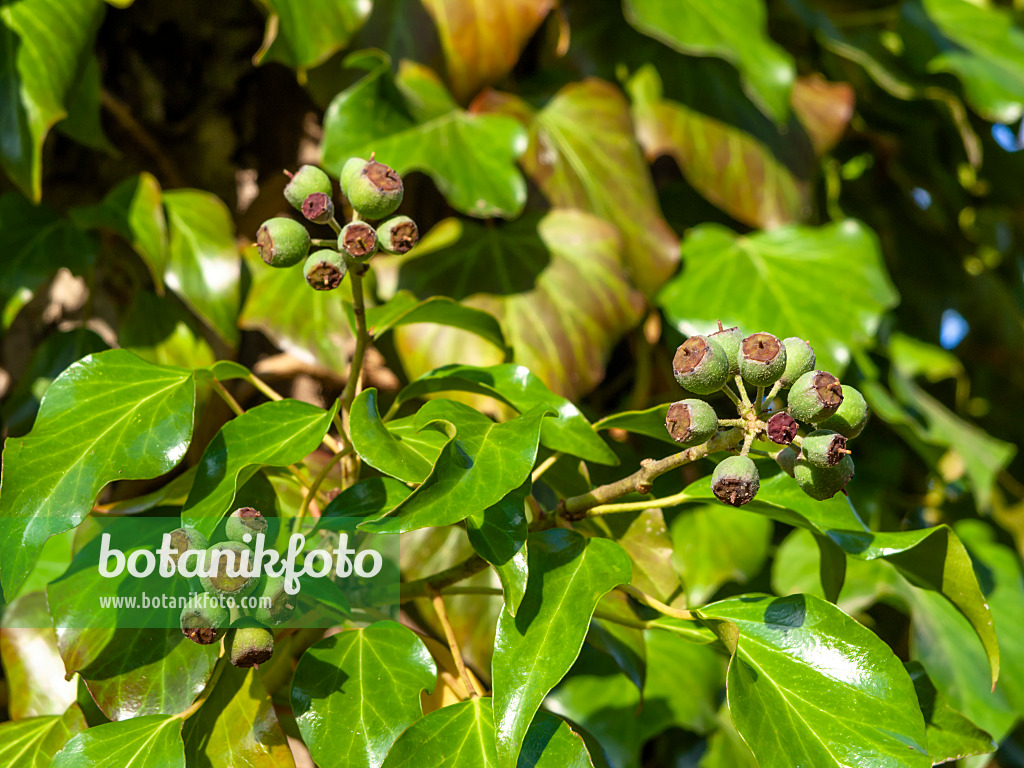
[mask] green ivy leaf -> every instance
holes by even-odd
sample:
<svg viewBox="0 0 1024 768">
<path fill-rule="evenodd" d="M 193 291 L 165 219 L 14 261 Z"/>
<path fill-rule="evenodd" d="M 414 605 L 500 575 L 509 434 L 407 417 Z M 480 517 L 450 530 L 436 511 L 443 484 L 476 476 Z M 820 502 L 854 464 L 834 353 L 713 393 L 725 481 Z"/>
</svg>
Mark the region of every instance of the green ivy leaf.
<svg viewBox="0 0 1024 768">
<path fill-rule="evenodd" d="M 416 415 L 415 422 L 419 430 L 430 428 L 444 433 L 449 438 L 430 473 L 413 493 L 385 516 L 359 524 L 361 529 L 379 533 L 400 533 L 424 527 L 451 525 L 495 504 L 526 480 L 535 463 L 541 422 L 548 411 L 536 410 L 514 419 L 498 424 L 472 408 L 454 401 L 436 400 L 425 404 Z"/>
<path fill-rule="evenodd" d="M 616 543 L 600 538 L 586 539 L 577 533 L 563 529 L 554 529 L 530 535 L 528 543 L 530 577 L 525 596 L 515 617 L 503 610 L 498 621 L 492 670 L 498 767 L 514 768 L 530 724 L 545 696 L 567 672 L 578 655 L 586 635 L 591 618 L 600 598 L 616 586 L 629 583 L 631 576 L 630 558 Z"/>
<path fill-rule="evenodd" d="M 875 234 L 866 226 L 852 219 L 820 227 L 787 226 L 743 237 L 717 224 L 701 225 L 690 231 L 682 246 L 685 269 L 658 295 L 658 302 L 678 329 L 688 334 L 705 332 L 719 320 L 727 326 L 740 325 L 747 333 L 768 327 L 779 337 L 797 336 L 808 340 L 815 349 L 819 367 L 841 375 L 854 351 L 870 347 L 883 313 L 897 304 L 898 296 L 886 272 Z M 737 283 L 748 286 L 739 294 L 733 288 Z"/>
<path fill-rule="evenodd" d="M 81 709 L 77 705 L 73 705 L 62 715 L 43 716 L 0 723 L 0 761 L 7 765 L 16 765 L 20 768 L 47 768 L 52 765 L 52 757 L 62 749 L 69 739 L 87 729 L 88 725 Z"/>
<path fill-rule="evenodd" d="M 436 452 L 433 459 L 428 459 L 418 450 L 410 446 L 400 433 L 396 433 L 382 421 L 378 411 L 376 389 L 368 388 L 359 394 L 353 402 L 350 414 L 350 431 L 354 447 L 364 461 L 373 468 L 406 482 L 422 483 L 429 475 L 436 459 Z"/>
<path fill-rule="evenodd" d="M 315 67 L 325 62 L 337 52 L 344 49 L 370 16 L 374 0 L 261 0 L 269 12 L 266 36 L 260 50 L 253 56 L 256 64 L 277 61 L 298 70 L 303 80 L 306 69 Z"/>
<path fill-rule="evenodd" d="M 180 462 L 190 444 L 196 386 L 191 371 L 152 365 L 124 350 L 113 350 L 91 355 L 69 367 L 45 393 L 33 430 L 27 436 L 5 440 L 0 515 L 0 576 L 6 596 L 16 594 L 48 536 L 76 527 L 90 510 L 99 491 L 113 480 L 148 479 L 164 474 Z"/>
<path fill-rule="evenodd" d="M 447 768 L 497 768 L 502 765 L 495 748 L 492 700 L 488 698 L 478 698 L 437 709 L 414 723 L 400 736 L 383 764 L 383 768 L 410 768 L 423 765 L 443 765 Z M 592 768 L 592 763 L 582 739 L 562 720 L 542 711 L 533 722 L 523 744 L 516 768 Z"/>
<path fill-rule="evenodd" d="M 937 690 L 921 664 L 915 661 L 905 665 L 915 687 L 919 705 L 926 718 L 928 751 L 934 766 L 969 756 L 992 753 L 997 747 L 989 734 L 979 728 L 951 706 L 943 695 Z"/>
<path fill-rule="evenodd" d="M 299 462 L 316 449 L 329 428 L 338 405 L 336 400 L 330 412 L 296 400 L 285 399 L 261 404 L 226 423 L 203 452 L 194 484 L 182 511 L 182 523 L 193 527 L 210 539 L 222 516 L 228 512 L 239 489 L 263 466 L 286 466 Z"/>
<path fill-rule="evenodd" d="M 523 366 L 510 363 L 487 367 L 454 364 L 441 367 L 422 375 L 399 392 L 394 407 L 415 398 L 444 391 L 460 391 L 489 396 L 523 413 L 541 406 L 546 406 L 557 412 L 557 416 L 543 420 L 541 431 L 541 444 L 553 451 L 558 451 L 601 464 L 615 465 L 619 460 L 604 441 L 597 436 L 591 424 L 572 402 L 551 392 L 539 378 Z"/>
<path fill-rule="evenodd" d="M 513 120 L 503 116 L 470 114 L 453 105 L 445 112 L 417 118 L 399 87 L 405 84 L 410 90 L 408 98 L 414 103 L 428 91 L 443 88 L 434 75 L 425 78 L 422 69 L 404 70 L 412 74 L 396 84 L 391 74 L 389 58 L 380 51 L 363 53 L 347 59 L 348 65 L 370 70 L 366 76 L 333 99 L 325 115 L 322 166 L 334 175 L 339 175 L 346 160 L 353 156 L 368 158 L 371 153 L 401 174 L 415 169 L 428 174 L 451 205 L 461 212 L 483 218 L 498 216 L 514 219 L 522 210 L 526 196 L 525 182 L 514 163 L 525 147 L 524 130 Z"/>
<path fill-rule="evenodd" d="M 91 728 L 75 736 L 53 760 L 51 768 L 95 768 L 99 766 L 116 764 L 120 768 L 185 768 L 185 757 L 181 734 L 183 720 L 175 716 L 151 715 L 125 721 L 108 723 Z"/>
<path fill-rule="evenodd" d="M 488 341 L 499 350 L 506 350 L 506 345 L 501 328 L 496 319 L 487 313 L 461 304 L 447 297 L 435 296 L 420 301 L 410 291 L 400 291 L 383 305 L 366 310 L 366 324 L 376 341 L 394 327 L 416 323 L 430 323 L 457 328 L 473 333 Z M 356 327 L 351 304 L 346 303 L 345 307 L 349 317 L 350 327 Z"/>
<path fill-rule="evenodd" d="M 925 726 L 912 682 L 898 659 L 880 638 L 830 604 L 807 594 L 781 598 L 743 596 L 715 603 L 699 611 L 702 617 L 731 622 L 738 628 L 737 646 L 729 668 L 727 688 L 730 709 L 738 730 L 754 752 L 762 768 L 789 768 L 795 764 L 819 766 L 876 765 L 925 767 L 932 765 L 925 751 Z"/>
<path fill-rule="evenodd" d="M 348 630 L 321 640 L 302 656 L 296 669 L 291 694 L 292 705 L 300 732 L 320 768 L 380 768 L 397 737 L 422 716 L 420 691 L 433 691 L 437 677 L 435 664 L 423 642 L 410 630 L 394 622 L 382 621 L 361 629 Z M 424 758 L 420 764 L 435 764 Z"/>
<path fill-rule="evenodd" d="M 361 481 L 340 492 L 323 511 L 321 519 L 323 521 L 332 517 L 359 517 L 376 516 L 391 509 L 407 497 L 411 492 L 408 486 L 390 477 L 373 477 Z"/>
<path fill-rule="evenodd" d="M 198 321 L 187 311 L 175 297 L 166 295 L 162 297 L 148 291 L 140 290 L 135 293 L 121 323 L 118 339 L 120 346 L 155 364 L 193 368 L 212 366 L 215 362 L 215 353 L 204 337 Z"/>
<path fill-rule="evenodd" d="M 0 89 L 5 93 L 5 107 L 0 123 L 0 161 L 6 173 L 26 195 L 37 201 L 41 198 L 42 147 L 49 130 L 68 115 L 69 97 L 79 74 L 82 60 L 91 55 L 92 43 L 106 8 L 101 0 L 23 0 L 16 3 L 6 3 L 0 10 L 0 48 L 4 53 L 0 74 Z"/>
<path fill-rule="evenodd" d="M 782 124 L 788 118 L 790 93 L 795 77 L 795 65 L 789 54 L 768 36 L 765 5 L 762 0 L 624 0 L 623 5 L 627 21 L 638 30 L 685 54 L 723 58 L 733 64 L 740 72 L 747 94 L 767 116 Z"/>
<path fill-rule="evenodd" d="M 656 439 L 674 446 L 679 446 L 668 433 L 666 427 L 666 421 L 669 404 L 665 403 L 640 411 L 628 411 L 608 416 L 594 423 L 594 429 L 600 431 L 618 429 Z"/>
<path fill-rule="evenodd" d="M 528 479 L 523 485 L 507 494 L 495 504 L 466 518 L 466 529 L 470 543 L 478 554 L 493 566 L 502 586 L 505 608 L 514 617 L 525 594 L 528 581 L 527 541 L 528 525 L 525 508 L 526 498 L 531 493 L 531 484 Z"/>
</svg>

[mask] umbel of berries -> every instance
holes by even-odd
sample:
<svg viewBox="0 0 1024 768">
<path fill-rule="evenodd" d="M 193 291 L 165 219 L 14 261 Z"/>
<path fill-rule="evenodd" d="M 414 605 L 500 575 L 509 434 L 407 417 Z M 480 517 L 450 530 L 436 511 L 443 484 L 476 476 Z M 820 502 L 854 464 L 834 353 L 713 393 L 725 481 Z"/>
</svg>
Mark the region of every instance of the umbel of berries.
<svg viewBox="0 0 1024 768">
<path fill-rule="evenodd" d="M 389 216 L 398 208 L 402 201 L 404 193 L 402 178 L 392 169 L 386 165 L 375 161 L 372 156 L 369 162 L 360 158 L 350 158 L 343 167 L 341 181 L 343 193 L 354 209 L 363 217 L 376 220 Z"/>
</svg>

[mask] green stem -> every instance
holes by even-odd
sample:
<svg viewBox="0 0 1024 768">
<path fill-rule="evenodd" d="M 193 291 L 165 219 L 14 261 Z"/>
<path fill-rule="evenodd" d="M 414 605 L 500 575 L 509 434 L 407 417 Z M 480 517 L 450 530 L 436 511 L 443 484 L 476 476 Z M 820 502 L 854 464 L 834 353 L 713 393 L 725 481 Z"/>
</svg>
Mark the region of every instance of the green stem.
<svg viewBox="0 0 1024 768">
<path fill-rule="evenodd" d="M 442 589 L 472 576 L 486 568 L 487 562 L 477 555 L 473 555 L 467 559 L 445 570 L 424 578 L 402 584 L 400 598 L 403 603 L 418 598 L 428 597 L 431 589 Z"/>
<path fill-rule="evenodd" d="M 356 270 L 350 265 L 349 273 L 352 283 L 353 312 L 356 324 L 356 347 L 350 364 L 349 377 L 340 399 L 342 413 L 348 413 L 359 387 L 365 353 L 370 341 L 370 336 L 366 324 L 362 277 L 356 274 Z"/>
<path fill-rule="evenodd" d="M 562 455 L 560 452 L 555 452 L 536 467 L 531 476 L 531 481 L 535 482 L 542 477 L 544 473 L 560 459 Z"/>
<path fill-rule="evenodd" d="M 312 500 L 333 467 L 346 456 L 352 452 L 352 447 L 350 446 L 334 454 L 321 470 L 313 481 L 307 494 L 303 500 L 302 504 L 296 517 L 297 525 L 305 518 Z"/>
<path fill-rule="evenodd" d="M 738 407 L 740 406 L 740 400 L 738 396 L 734 393 L 730 387 L 727 384 L 722 387 L 721 391 Z"/>
<path fill-rule="evenodd" d="M 755 415 L 759 416 L 761 414 L 763 406 L 765 394 L 765 388 L 759 385 L 756 389 Z"/>
<path fill-rule="evenodd" d="M 673 495 L 635 502 L 627 502 L 602 505 L 587 510 L 587 517 L 592 517 L 623 512 L 642 511 L 648 509 L 662 509 L 677 506 L 695 498 L 681 491 Z"/>
<path fill-rule="evenodd" d="M 632 597 L 641 603 L 665 615 L 685 620 L 695 620 L 696 618 L 690 611 L 682 609 L 676 609 L 661 602 L 639 589 L 630 585 L 619 585 L 616 589 Z"/>
<path fill-rule="evenodd" d="M 328 239 L 312 238 L 310 242 L 312 246 L 321 247 L 326 247 L 336 251 L 338 250 L 338 243 L 337 239 Z"/>
<path fill-rule="evenodd" d="M 735 376 L 735 381 L 739 394 L 741 403 L 745 409 L 749 411 L 753 407 L 750 401 L 742 378 L 739 374 Z"/>
</svg>

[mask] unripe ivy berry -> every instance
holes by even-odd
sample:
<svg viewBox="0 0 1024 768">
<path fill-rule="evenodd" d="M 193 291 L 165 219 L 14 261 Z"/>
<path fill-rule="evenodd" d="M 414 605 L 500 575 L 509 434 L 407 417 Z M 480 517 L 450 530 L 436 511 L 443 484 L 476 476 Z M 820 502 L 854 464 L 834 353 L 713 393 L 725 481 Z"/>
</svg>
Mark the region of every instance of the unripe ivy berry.
<svg viewBox="0 0 1024 768">
<path fill-rule="evenodd" d="M 742 331 L 737 327 L 723 328 L 719 322 L 719 330 L 709 335 L 709 338 L 716 342 L 718 342 L 725 352 L 730 366 L 729 374 L 733 376 L 739 374 L 739 359 L 740 349 L 743 339 Z"/>
<path fill-rule="evenodd" d="M 784 371 L 778 382 L 784 388 L 790 388 L 800 376 L 815 369 L 816 357 L 813 349 L 808 342 L 797 337 L 788 337 L 782 341 L 786 351 L 786 363 Z"/>
<path fill-rule="evenodd" d="M 256 534 L 266 533 L 268 524 L 262 513 L 251 507 L 244 507 L 234 510 L 230 515 L 225 524 L 225 533 L 228 539 L 240 543 L 250 543 L 254 541 Z M 251 536 L 249 542 L 243 537 L 247 534 Z"/>
<path fill-rule="evenodd" d="M 360 215 L 370 219 L 381 219 L 390 215 L 398 208 L 403 199 L 404 189 L 401 177 L 389 167 L 372 159 L 358 167 L 349 168 L 350 159 L 342 173 L 342 186 L 344 194 L 352 206 Z"/>
<path fill-rule="evenodd" d="M 832 430 L 839 433 L 849 439 L 853 439 L 861 434 L 869 418 L 869 408 L 863 395 L 856 388 L 846 385 L 842 385 L 843 400 L 836 412 L 820 424 L 822 428 Z"/>
<path fill-rule="evenodd" d="M 264 222 L 257 232 L 257 248 L 262 259 L 270 266 L 281 268 L 295 265 L 307 256 L 310 245 L 310 236 L 304 225 L 290 218 L 277 217 Z"/>
<path fill-rule="evenodd" d="M 817 467 L 802 459 L 797 461 L 794 468 L 794 476 L 800 488 L 808 495 L 817 500 L 825 500 L 830 498 L 838 492 L 843 491 L 854 475 L 854 464 L 852 458 L 845 454 L 837 465 L 830 467 Z"/>
<path fill-rule="evenodd" d="M 728 382 L 730 366 L 724 350 L 720 344 L 703 335 L 697 335 L 689 338 L 678 347 L 673 359 L 673 369 L 676 380 L 680 385 L 694 394 L 703 395 L 710 394 L 721 389 Z"/>
<path fill-rule="evenodd" d="M 330 179 L 324 171 L 317 167 L 310 165 L 302 165 L 291 178 L 284 190 L 284 196 L 296 210 L 301 210 L 305 201 L 310 195 L 318 193 L 323 194 L 330 198 L 332 187 Z"/>
<path fill-rule="evenodd" d="M 228 609 L 210 595 L 206 594 L 198 594 L 190 597 L 180 616 L 180 624 L 183 634 L 195 643 L 203 645 L 209 645 L 219 640 L 225 628 L 229 626 L 230 618 Z"/>
<path fill-rule="evenodd" d="M 799 456 L 792 446 L 785 446 L 776 456 L 776 461 L 782 470 L 791 477 L 795 477 L 795 466 Z"/>
<path fill-rule="evenodd" d="M 787 401 L 787 410 L 792 416 L 800 421 L 812 423 L 822 422 L 835 414 L 844 399 L 840 381 L 833 375 L 825 371 L 812 371 L 804 374 L 796 380 L 790 390 Z"/>
<path fill-rule="evenodd" d="M 338 237 L 338 248 L 354 258 L 362 260 L 370 258 L 377 250 L 378 244 L 377 234 L 373 227 L 363 221 L 353 221 L 344 227 Z"/>
<path fill-rule="evenodd" d="M 314 223 L 321 224 L 327 224 L 333 216 L 334 212 L 334 207 L 332 199 L 328 194 L 320 193 L 313 193 L 306 198 L 301 207 L 301 211 L 306 219 Z"/>
<path fill-rule="evenodd" d="M 394 254 L 404 254 L 411 250 L 418 242 L 419 234 L 417 226 L 413 220 L 407 216 L 397 216 L 389 219 L 376 228 L 376 232 L 379 249 Z"/>
<path fill-rule="evenodd" d="M 342 169 L 340 176 L 340 182 L 343 194 L 348 198 L 348 191 L 353 185 L 355 179 L 368 162 L 364 158 L 352 157 L 347 160 Z"/>
<path fill-rule="evenodd" d="M 240 626 L 230 630 L 225 641 L 225 648 L 232 664 L 237 667 L 251 668 L 267 661 L 272 657 L 274 650 L 274 637 L 272 632 L 263 626 Z"/>
<path fill-rule="evenodd" d="M 745 382 L 751 386 L 762 387 L 768 386 L 776 382 L 784 372 L 786 364 L 786 348 L 778 338 L 769 333 L 759 332 L 746 337 L 740 346 L 739 359 L 740 374 Z"/>
<path fill-rule="evenodd" d="M 332 290 L 338 287 L 344 279 L 348 267 L 343 256 L 338 252 L 327 249 L 322 249 L 310 254 L 305 263 L 303 269 L 305 279 L 308 285 L 316 290 Z"/>
<path fill-rule="evenodd" d="M 200 581 L 204 590 L 212 595 L 238 598 L 250 594 L 258 584 L 258 578 L 241 575 L 235 576 L 229 576 L 227 564 L 229 555 L 222 555 L 217 558 L 216 567 L 214 567 L 215 552 L 229 550 L 234 553 L 232 572 L 242 570 L 242 556 L 247 552 L 250 565 L 252 556 L 251 550 L 243 543 L 232 541 L 226 541 L 212 546 L 206 550 L 206 568 L 213 572 L 208 576 L 201 576 Z"/>
<path fill-rule="evenodd" d="M 849 452 L 846 448 L 847 439 L 839 433 L 826 429 L 819 429 L 812 432 L 801 440 L 801 458 L 810 464 L 819 467 L 835 467 Z"/>
<path fill-rule="evenodd" d="M 798 431 L 799 426 L 797 422 L 791 415 L 786 412 L 778 412 L 769 418 L 766 424 L 766 431 L 769 439 L 778 444 L 787 445 L 792 442 Z"/>
<path fill-rule="evenodd" d="M 177 568 L 178 561 L 187 551 L 202 551 L 208 548 L 209 544 L 205 536 L 192 527 L 182 527 L 170 532 L 170 549 L 174 550 L 174 554 L 167 556 Z"/>
<path fill-rule="evenodd" d="M 254 618 L 262 624 L 269 625 L 278 625 L 287 621 L 293 615 L 297 602 L 297 595 L 289 595 L 284 587 L 285 580 L 283 576 L 272 577 L 268 576 L 256 591 L 255 595 L 258 599 L 257 607 L 254 612 Z M 269 606 L 264 602 L 269 599 Z"/>
<path fill-rule="evenodd" d="M 703 400 L 695 399 L 688 399 L 672 403 L 669 407 L 666 419 L 666 426 L 670 436 L 678 443 L 685 447 L 703 444 L 718 432 L 718 418 L 712 406 Z"/>
<path fill-rule="evenodd" d="M 759 475 L 755 463 L 747 456 L 730 456 L 719 463 L 716 467 L 712 476 L 711 487 L 714 494 L 719 500 L 727 504 L 737 507 L 744 505 L 753 499 L 759 489 Z"/>
</svg>

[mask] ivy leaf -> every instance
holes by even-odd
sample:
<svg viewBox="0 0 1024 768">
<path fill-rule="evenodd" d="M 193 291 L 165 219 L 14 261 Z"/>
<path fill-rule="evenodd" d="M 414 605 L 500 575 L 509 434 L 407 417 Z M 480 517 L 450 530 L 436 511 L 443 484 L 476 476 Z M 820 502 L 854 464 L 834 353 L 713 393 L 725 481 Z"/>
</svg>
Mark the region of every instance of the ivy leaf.
<svg viewBox="0 0 1024 768">
<path fill-rule="evenodd" d="M 186 719 L 183 734 L 187 760 L 208 768 L 234 768 L 241 765 L 250 768 L 294 768 L 294 760 L 269 694 L 258 671 L 236 668 L 222 661 L 222 668 L 213 689 L 196 714 Z"/>
<path fill-rule="evenodd" d="M 262 0 L 269 12 L 265 40 L 254 57 L 255 64 L 277 61 L 298 70 L 304 80 L 305 70 L 322 64 L 338 51 L 344 49 L 370 16 L 373 6 L 372 0 Z"/>
<path fill-rule="evenodd" d="M 444 391 L 464 391 L 491 397 L 510 406 L 523 413 L 540 406 L 546 406 L 557 412 L 558 416 L 543 420 L 541 431 L 541 444 L 553 451 L 559 451 L 597 463 L 613 465 L 618 463 L 618 459 L 604 441 L 598 437 L 589 421 L 570 400 L 552 393 L 537 376 L 524 366 L 509 363 L 486 367 L 479 367 L 457 364 L 447 365 L 424 374 L 401 390 L 396 399 L 396 406 L 415 398 Z"/>
<path fill-rule="evenodd" d="M 497 768 L 502 765 L 495 748 L 492 700 L 488 698 L 478 698 L 437 709 L 411 725 L 398 739 L 384 763 L 382 768 L 411 768 L 422 765 L 443 765 L 447 768 Z M 542 711 L 533 722 L 524 740 L 522 751 L 516 764 L 517 768 L 593 768 L 592 763 L 582 739 L 562 720 Z"/>
<path fill-rule="evenodd" d="M 200 324 L 187 310 L 175 296 L 162 296 L 140 289 L 134 295 L 121 321 L 118 338 L 120 346 L 155 364 L 195 368 L 209 367 L 215 364 L 215 353 L 204 337 Z"/>
<path fill-rule="evenodd" d="M 731 622 L 738 630 L 736 649 L 730 664 L 727 683 L 729 707 L 738 730 L 764 768 L 788 768 L 795 764 L 839 767 L 864 763 L 922 768 L 932 765 L 925 751 L 925 727 L 913 684 L 900 662 L 882 640 L 829 603 L 807 594 L 781 598 L 744 596 L 715 603 L 699 611 L 702 617 Z"/>
<path fill-rule="evenodd" d="M 58 3 L 51 0 L 25 0 L 15 3 L 6 3 L 0 10 L 0 48 L 5 52 L 0 67 L 0 89 L 5 93 L 5 107 L 0 123 L 0 162 L 7 174 L 26 195 L 37 201 L 41 198 L 42 147 L 49 130 L 68 115 L 69 99 L 84 57 L 91 56 L 92 43 L 103 16 L 105 6 L 101 0 L 68 0 Z"/>
<path fill-rule="evenodd" d="M 653 438 L 670 444 L 674 446 L 678 445 L 667 432 L 666 421 L 669 404 L 665 403 L 640 411 L 627 411 L 605 417 L 594 423 L 594 429 L 598 431 L 617 429 Z"/>
<path fill-rule="evenodd" d="M 510 492 L 495 504 L 466 518 L 466 528 L 469 541 L 475 551 L 494 567 L 502 586 L 505 608 L 514 617 L 525 594 L 528 581 L 528 566 L 526 542 L 528 533 L 528 523 L 525 510 L 526 497 L 530 494 L 531 484 L 528 479 L 518 488 Z"/>
<path fill-rule="evenodd" d="M 638 319 L 641 297 L 625 281 L 616 233 L 609 224 L 579 211 L 556 210 L 541 219 L 527 215 L 498 229 L 450 219 L 436 226 L 413 252 L 417 257 L 403 262 L 395 278 L 398 288 L 408 288 L 418 296 L 444 294 L 495 315 L 518 363 L 529 369 L 555 393 L 569 398 L 590 390 L 603 376 L 605 362 L 614 344 Z M 407 373 L 413 379 L 456 358 L 467 365 L 487 365 L 503 362 L 493 347 L 465 333 L 437 326 L 409 326 L 397 329 L 395 341 Z"/>
<path fill-rule="evenodd" d="M 594 611 L 600 598 L 616 586 L 629 583 L 631 576 L 630 559 L 620 547 L 610 540 L 598 538 L 586 539 L 577 533 L 563 529 L 554 529 L 530 535 L 528 542 L 529 580 L 525 596 L 515 617 L 503 610 L 498 621 L 492 668 L 495 720 L 494 729 L 499 767 L 514 768 L 530 724 L 545 696 L 567 672 L 579 653 Z"/>
<path fill-rule="evenodd" d="M 163 196 L 169 227 L 169 246 L 166 271 L 164 277 L 166 284 L 229 345 L 234 346 L 238 338 L 237 318 L 240 306 L 240 260 L 234 237 L 234 224 L 228 207 L 213 194 L 198 190 L 183 189 L 167 191 Z"/>
<path fill-rule="evenodd" d="M 704 332 L 720 320 L 727 326 L 738 325 L 751 332 L 758 328 L 769 328 L 780 337 L 796 336 L 808 340 L 815 350 L 819 367 L 840 375 L 850 360 L 851 352 L 872 346 L 882 314 L 896 304 L 899 298 L 884 266 L 876 235 L 866 226 L 852 219 L 820 227 L 788 226 L 743 237 L 715 223 L 692 228 L 682 246 L 685 269 L 658 295 L 658 303 L 681 332 L 689 334 Z M 740 280 L 748 287 L 740 296 L 730 288 Z"/>
<path fill-rule="evenodd" d="M 149 364 L 127 351 L 113 350 L 91 355 L 69 367 L 45 393 L 33 430 L 27 436 L 5 440 L 0 515 L 0 576 L 6 596 L 15 595 L 48 537 L 76 527 L 90 510 L 99 491 L 110 481 L 159 477 L 180 463 L 189 445 L 192 433 L 195 384 L 191 371 Z"/>
<path fill-rule="evenodd" d="M 989 734 L 979 728 L 954 709 L 936 688 L 924 668 L 919 662 L 913 661 L 905 665 L 914 684 L 920 707 L 926 719 L 928 751 L 934 765 L 974 755 L 987 754 L 995 751 L 996 745 Z"/>
<path fill-rule="evenodd" d="M 839 143 L 853 116 L 855 101 L 855 91 L 848 82 L 830 82 L 817 75 L 800 77 L 794 82 L 791 99 L 794 112 L 807 133 L 818 156 L 824 156 Z"/>
<path fill-rule="evenodd" d="M 290 698 L 299 730 L 314 759 L 321 768 L 379 768 L 396 738 L 422 715 L 420 691 L 433 691 L 437 678 L 435 664 L 423 642 L 410 630 L 392 621 L 379 621 L 365 628 L 348 630 L 328 637 L 312 646 L 300 659 L 294 677 Z M 435 764 L 424 759 L 423 764 Z"/>
<path fill-rule="evenodd" d="M 469 331 L 486 340 L 500 350 L 505 350 L 506 345 L 500 326 L 495 318 L 487 313 L 464 305 L 443 296 L 433 296 L 421 301 L 408 291 L 400 291 L 383 305 L 366 310 L 366 323 L 375 340 L 394 327 L 416 323 L 431 323 Z M 351 305 L 346 303 L 345 307 L 349 315 L 350 327 L 356 327 Z"/>
<path fill-rule="evenodd" d="M 322 512 L 321 522 L 332 517 L 358 517 L 375 516 L 390 510 L 407 497 L 411 492 L 408 486 L 390 477 L 373 477 L 362 480 L 339 493 Z"/>
<path fill-rule="evenodd" d="M 652 161 L 663 155 L 672 157 L 689 183 L 704 197 L 737 220 L 751 226 L 769 229 L 808 218 L 812 210 L 808 183 L 796 177 L 763 143 L 746 132 L 675 101 L 663 99 L 661 79 L 653 65 L 645 65 L 631 79 L 628 84 L 638 139 L 648 159 Z"/>
<path fill-rule="evenodd" d="M 368 388 L 359 394 L 353 402 L 350 415 L 350 428 L 353 444 L 362 459 L 373 468 L 406 482 L 422 483 L 429 475 L 436 459 L 428 459 L 418 450 L 410 446 L 408 442 L 382 421 L 378 411 L 376 389 Z"/>
<path fill-rule="evenodd" d="M 151 715 L 120 722 L 114 722 L 96 726 L 76 735 L 53 760 L 51 768 L 91 768 L 95 766 L 115 764 L 122 768 L 185 768 L 185 757 L 181 734 L 183 720 L 175 716 Z"/>
<path fill-rule="evenodd" d="M 263 466 L 286 466 L 299 462 L 316 449 L 329 428 L 337 408 L 337 400 L 330 411 L 295 400 L 286 399 L 261 404 L 226 423 L 203 452 L 194 484 L 182 511 L 183 524 L 194 527 L 207 538 L 211 537 L 222 517 L 228 511 L 239 489 Z"/>
<path fill-rule="evenodd" d="M 740 72 L 747 94 L 767 116 L 782 124 L 788 118 L 790 93 L 795 77 L 795 65 L 788 53 L 768 37 L 765 4 L 759 0 L 623 0 L 624 12 L 629 23 L 640 31 L 685 54 L 723 58 L 733 64 Z"/>
<path fill-rule="evenodd" d="M 419 430 L 430 428 L 444 433 L 449 438 L 430 473 L 411 495 L 385 516 L 360 524 L 359 528 L 377 533 L 400 533 L 424 527 L 451 525 L 493 505 L 526 480 L 535 463 L 541 422 L 547 411 L 537 410 L 498 425 L 471 407 L 452 401 L 438 400 L 429 402 L 418 411 L 415 422 Z"/>
<path fill-rule="evenodd" d="M 410 75 L 396 85 L 390 70 L 390 59 L 380 51 L 363 53 L 347 58 L 348 65 L 370 70 L 366 76 L 333 99 L 325 115 L 322 166 L 335 176 L 339 175 L 346 160 L 353 156 L 368 158 L 374 151 L 378 159 L 403 174 L 416 169 L 428 174 L 451 205 L 461 212 L 483 218 L 498 216 L 514 219 L 522 210 L 526 196 L 525 183 L 514 163 L 525 147 L 524 130 L 511 118 L 494 115 L 471 115 L 453 104 L 441 114 L 434 111 L 420 120 L 412 114 L 413 108 L 397 86 L 406 85 L 412 103 L 443 87 L 433 74 L 424 77 L 424 68 L 405 70 Z"/>
<path fill-rule="evenodd" d="M 47 768 L 52 765 L 52 757 L 62 749 L 69 739 L 87 729 L 88 725 L 81 709 L 77 705 L 73 705 L 62 715 L 41 716 L 20 720 L 10 721 L 0 724 L 0 761 L 7 765 L 29 768 Z"/>
</svg>

